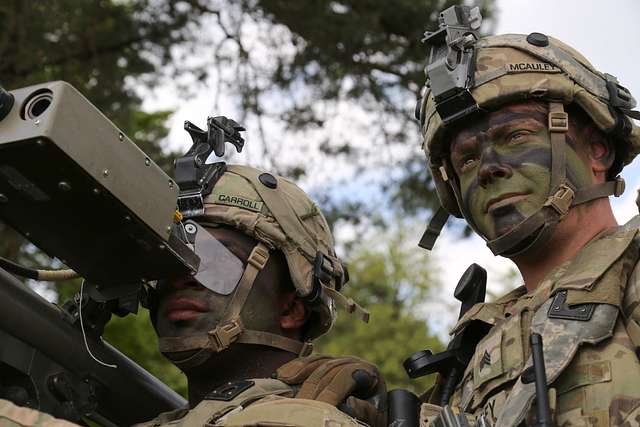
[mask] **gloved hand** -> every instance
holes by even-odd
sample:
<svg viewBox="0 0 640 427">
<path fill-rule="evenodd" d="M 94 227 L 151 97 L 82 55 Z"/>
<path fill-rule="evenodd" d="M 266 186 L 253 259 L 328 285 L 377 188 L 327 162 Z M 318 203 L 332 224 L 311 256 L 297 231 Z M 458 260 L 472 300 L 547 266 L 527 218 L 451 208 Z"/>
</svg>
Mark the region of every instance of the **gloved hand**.
<svg viewBox="0 0 640 427">
<path fill-rule="evenodd" d="M 358 358 L 350 356 L 335 357 L 320 355 L 315 355 L 295 359 L 276 370 L 276 378 L 290 385 L 299 387 L 296 398 L 308 399 L 321 401 L 335 406 L 350 415 L 372 426 L 386 426 L 386 386 L 384 380 L 375 365 Z"/>
</svg>

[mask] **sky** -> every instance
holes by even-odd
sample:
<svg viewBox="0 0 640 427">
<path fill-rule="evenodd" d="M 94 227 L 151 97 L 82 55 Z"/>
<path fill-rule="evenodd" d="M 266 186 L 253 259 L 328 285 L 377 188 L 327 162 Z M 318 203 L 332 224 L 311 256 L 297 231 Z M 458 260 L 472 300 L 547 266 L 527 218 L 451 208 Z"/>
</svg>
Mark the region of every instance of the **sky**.
<svg viewBox="0 0 640 427">
<path fill-rule="evenodd" d="M 640 59 L 637 54 L 640 37 L 640 1 L 620 0 L 606 2 L 591 0 L 498 0 L 495 34 L 541 32 L 559 39 L 575 48 L 588 58 L 599 70 L 615 75 L 636 97 L 640 97 Z M 467 267 L 474 262 L 488 269 L 488 290 L 496 295 L 504 292 L 504 282 L 517 283 L 518 278 L 504 279 L 515 268 L 509 260 L 494 257 L 480 238 L 458 239 L 459 234 L 449 228 L 444 231 L 431 256 L 435 260 L 442 274 L 443 295 L 452 295 L 458 279 Z M 176 101 L 176 97 L 161 89 L 152 96 L 146 97 L 144 105 L 145 109 L 174 108 L 178 109 L 171 119 L 171 131 L 169 137 L 169 146 L 187 148 L 190 142 L 183 128 L 184 119 L 202 125 L 207 113 L 213 113 L 212 108 L 211 94 L 205 93 L 187 100 Z M 614 212 L 620 224 L 625 222 L 638 212 L 635 204 L 636 190 L 640 185 L 640 162 L 636 161 L 624 171 L 623 176 L 627 183 L 627 190 L 622 197 L 613 201 Z M 448 306 L 429 304 L 434 312 L 428 316 L 430 323 L 440 335 L 455 321 L 455 311 Z M 315 182 L 302 183 L 304 190 L 314 191 Z M 235 162 L 251 162 L 244 154 L 234 158 Z M 227 107 L 223 99 L 218 107 L 224 111 Z"/>
</svg>

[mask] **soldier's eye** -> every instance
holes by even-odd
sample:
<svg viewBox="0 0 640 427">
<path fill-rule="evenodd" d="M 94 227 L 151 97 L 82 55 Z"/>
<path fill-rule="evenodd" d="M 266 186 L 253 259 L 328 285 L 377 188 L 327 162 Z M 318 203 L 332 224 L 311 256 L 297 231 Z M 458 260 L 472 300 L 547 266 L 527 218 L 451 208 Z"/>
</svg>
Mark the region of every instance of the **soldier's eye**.
<svg viewBox="0 0 640 427">
<path fill-rule="evenodd" d="M 530 134 L 530 132 L 526 130 L 519 130 L 514 132 L 513 132 L 509 135 L 507 139 L 508 143 L 515 143 L 515 144 L 523 142 L 526 138 L 526 136 Z"/>
<path fill-rule="evenodd" d="M 469 156 L 467 157 L 462 159 L 460 169 L 463 172 L 471 168 L 476 164 L 477 160 L 477 158 Z"/>
</svg>

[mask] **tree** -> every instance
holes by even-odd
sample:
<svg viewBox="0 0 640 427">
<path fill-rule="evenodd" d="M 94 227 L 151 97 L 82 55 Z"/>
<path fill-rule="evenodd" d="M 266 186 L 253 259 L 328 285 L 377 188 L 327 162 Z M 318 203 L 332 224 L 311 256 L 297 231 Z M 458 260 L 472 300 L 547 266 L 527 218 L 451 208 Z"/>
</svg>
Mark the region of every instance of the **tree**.
<svg viewBox="0 0 640 427">
<path fill-rule="evenodd" d="M 172 0 L 155 1 L 135 0 L 124 2 L 105 0 L 93 1 L 55 0 L 39 2 L 24 2 L 20 0 L 7 0 L 0 4 L 0 66 L 0 83 L 9 90 L 51 80 L 66 80 L 78 89 L 123 131 L 135 139 L 143 150 L 168 171 L 171 163 L 161 144 L 168 131 L 165 123 L 171 111 L 141 112 L 141 101 L 132 83 L 152 86 L 156 83 L 163 66 L 170 57 L 169 51 L 178 44 L 189 42 L 197 28 L 201 0 L 180 1 Z M 7 226 L 0 223 L 0 255 L 32 265 L 35 260 L 25 248 L 25 240 Z"/>
<path fill-rule="evenodd" d="M 195 57 L 189 50 L 174 51 L 174 63 L 191 63 L 192 77 L 175 84 L 182 93 L 194 94 L 194 88 L 216 94 L 212 97 L 215 111 L 234 105 L 239 122 L 247 126 L 251 161 L 297 180 L 303 179 L 315 187 L 321 183 L 325 196 L 349 181 L 369 179 L 362 186 L 374 184 L 394 202 L 393 208 L 412 214 L 433 208 L 435 200 L 431 179 L 425 168 L 417 124 L 413 117 L 417 97 L 425 79 L 423 70 L 426 52 L 420 41 L 425 30 L 437 28 L 437 12 L 458 2 L 450 0 L 402 0 L 390 2 L 383 0 L 313 0 L 302 2 L 279 0 L 244 0 L 232 3 L 213 0 L 205 10 L 203 40 Z M 345 208 L 331 196 L 325 198 L 323 208 L 357 219 L 377 208 L 359 200 Z M 493 1 L 479 1 L 485 18 L 491 17 Z"/>
<path fill-rule="evenodd" d="M 429 260 L 412 248 L 406 247 L 407 229 L 388 233 L 373 241 L 362 242 L 353 251 L 353 255 L 348 258 L 350 281 L 346 286 L 345 293 L 371 312 L 370 324 L 364 324 L 344 313 L 340 313 L 336 324 L 328 334 L 320 338 L 316 345 L 318 352 L 336 355 L 354 355 L 375 363 L 383 373 L 389 389 L 400 387 L 411 389 L 418 393 L 424 392 L 432 383 L 433 377 L 410 380 L 402 367 L 402 362 L 414 352 L 428 348 L 435 352 L 443 349 L 440 341 L 430 332 L 422 305 L 438 291 L 439 285 Z"/>
<path fill-rule="evenodd" d="M 70 82 L 169 172 L 171 155 L 160 144 L 167 134 L 166 121 L 171 111 L 141 112 L 141 92 L 171 81 L 184 98 L 213 86 L 212 102 L 218 112 L 226 95 L 235 106 L 239 121 L 247 126 L 249 135 L 260 135 L 260 143 L 247 146 L 260 159 L 255 162 L 295 179 L 317 179 L 312 183 L 335 219 L 349 217 L 356 223 L 375 207 L 363 200 L 337 201 L 333 191 L 347 181 L 367 178 L 378 187 L 386 200 L 408 212 L 433 206 L 432 185 L 419 150 L 417 126 L 411 118 L 417 94 L 424 80 L 422 72 L 425 53 L 419 41 L 424 30 L 436 28 L 436 12 L 455 3 L 451 0 L 357 0 L 292 2 L 280 0 L 242 0 L 236 3 L 219 0 L 98 0 L 94 1 L 58 0 L 28 2 L 9 0 L 0 3 L 0 83 L 9 89 L 61 78 Z M 334 334 L 319 342 L 321 350 L 358 354 L 381 364 L 392 386 L 407 384 L 398 362 L 415 349 L 438 346 L 418 312 L 434 274 L 414 260 L 415 249 L 405 249 L 395 236 L 392 245 L 371 250 L 355 242 L 352 270 L 353 280 L 348 292 L 370 307 L 373 315 L 372 326 L 366 329 L 339 321 Z M 164 375 L 168 365 L 160 364 L 149 327 L 143 328 L 144 316 L 112 320 L 107 330 L 107 337 L 171 385 L 181 387 L 174 374 Z M 51 262 L 0 223 L 0 254 L 27 264 L 45 264 Z M 390 215 L 386 211 L 366 226 L 386 224 Z M 484 16 L 491 15 L 492 1 L 482 1 Z M 400 338 L 413 348 L 396 349 Z M 374 340 L 378 343 L 376 352 L 369 347 Z"/>
<path fill-rule="evenodd" d="M 187 394 L 186 378 L 181 371 L 168 361 L 158 350 L 158 340 L 150 320 L 149 313 L 146 309 L 141 309 L 137 315 L 129 315 L 123 318 L 113 317 L 105 328 L 104 338 L 112 345 L 139 364 L 175 391 L 186 398 Z"/>
</svg>

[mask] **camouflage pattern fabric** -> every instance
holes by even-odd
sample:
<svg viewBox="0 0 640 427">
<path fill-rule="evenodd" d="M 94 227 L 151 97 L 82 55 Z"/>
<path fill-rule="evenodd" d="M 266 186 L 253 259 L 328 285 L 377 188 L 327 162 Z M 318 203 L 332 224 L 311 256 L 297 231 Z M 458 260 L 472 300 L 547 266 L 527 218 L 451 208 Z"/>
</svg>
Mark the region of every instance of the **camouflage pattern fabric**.
<svg viewBox="0 0 640 427">
<path fill-rule="evenodd" d="M 476 44 L 476 58 L 473 87 L 469 90 L 479 107 L 488 111 L 494 110 L 504 105 L 531 100 L 550 102 L 559 102 L 565 105 L 575 104 L 581 107 L 601 130 L 609 134 L 616 126 L 616 117 L 609 108 L 610 96 L 607 90 L 607 83 L 616 80 L 613 76 L 597 71 L 584 56 L 571 47 L 552 37 L 548 37 L 549 46 L 535 46 L 528 42 L 526 35 L 509 34 L 482 38 Z M 425 92 L 421 102 L 420 119 L 424 139 L 423 146 L 441 204 L 452 216 L 463 217 L 453 193 L 442 172 L 451 177 L 453 173 L 448 163 L 449 145 L 445 127 L 436 109 L 436 104 L 429 87 L 425 86 Z M 630 132 L 621 142 L 625 148 L 620 166 L 629 164 L 640 151 L 640 127 L 631 120 L 626 119 Z"/>
<path fill-rule="evenodd" d="M 265 244 L 268 248 L 281 250 L 285 256 L 292 281 L 299 295 L 307 296 L 314 291 L 314 272 L 315 260 L 318 253 L 323 255 L 322 269 L 328 274 L 322 301 L 314 308 L 306 333 L 305 339 L 312 340 L 326 333 L 332 326 L 336 318 L 335 303 L 346 306 L 348 312 L 355 314 L 368 322 L 368 313 L 353 301 L 343 296 L 339 291 L 345 280 L 345 273 L 333 247 L 333 240 L 329 226 L 318 207 L 297 185 L 286 179 L 252 167 L 237 165 L 228 165 L 225 172 L 216 183 L 211 193 L 205 200 L 205 215 L 197 219 L 203 226 L 208 223 L 228 225 L 248 235 Z M 263 183 L 264 176 L 269 176 L 276 187 L 272 188 Z"/>
<path fill-rule="evenodd" d="M 454 332 L 471 320 L 478 319 L 494 325 L 486 337 L 481 340 L 450 403 L 477 417 L 484 416 L 494 425 L 509 426 L 518 424 L 520 407 L 525 412 L 529 423 L 533 418 L 532 399 L 519 379 L 522 372 L 530 363 L 529 335 L 533 329 L 543 333 L 552 409 L 558 426 L 594 425 L 601 426 L 637 425 L 640 420 L 640 364 L 635 350 L 640 346 L 640 335 L 634 336 L 634 331 L 640 330 L 640 250 L 636 216 L 632 224 L 599 235 L 574 257 L 551 272 L 534 292 L 528 294 L 522 286 L 495 302 L 475 305 L 454 328 Z M 566 292 L 568 305 L 592 303 L 599 304 L 590 321 L 582 323 L 585 330 L 579 330 L 580 322 L 558 326 L 563 320 L 545 318 L 551 300 L 559 291 Z M 421 426 L 430 425 L 434 412 L 433 405 L 424 405 Z M 567 333 L 582 335 L 582 344 L 575 349 L 569 344 L 574 341 Z M 588 336 L 596 323 L 601 329 L 595 336 Z"/>
<path fill-rule="evenodd" d="M 78 427 L 77 425 L 68 421 L 57 419 L 52 416 L 36 410 L 18 406 L 7 400 L 0 399 L 0 427 Z"/>
<path fill-rule="evenodd" d="M 157 427 L 164 426 L 187 427 L 216 426 L 316 426 L 320 427 L 329 426 L 367 426 L 345 414 L 332 405 L 323 402 L 305 399 L 291 398 L 294 394 L 294 388 L 278 380 L 272 379 L 257 379 L 252 381 L 256 384 L 239 394 L 230 401 L 206 399 L 201 402 L 191 410 L 183 409 L 159 415 L 155 420 L 140 424 L 135 427 Z"/>
</svg>

